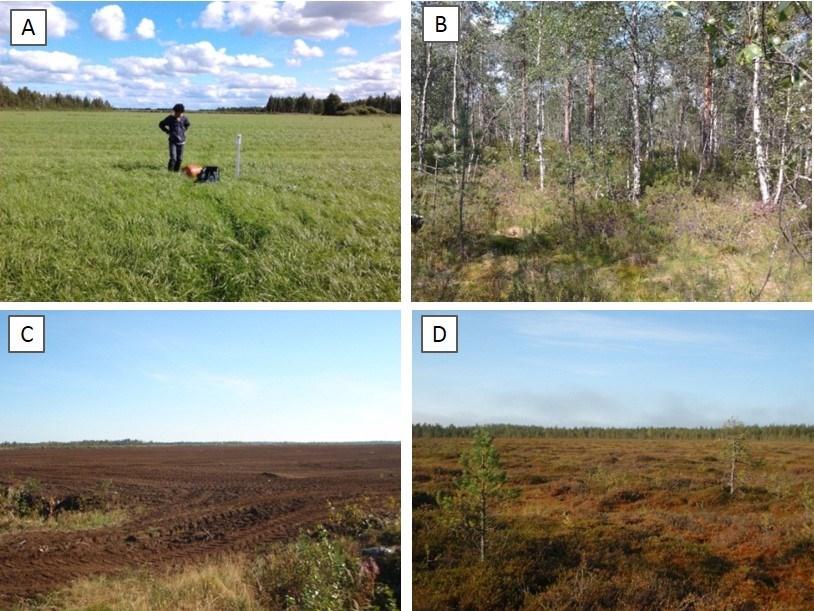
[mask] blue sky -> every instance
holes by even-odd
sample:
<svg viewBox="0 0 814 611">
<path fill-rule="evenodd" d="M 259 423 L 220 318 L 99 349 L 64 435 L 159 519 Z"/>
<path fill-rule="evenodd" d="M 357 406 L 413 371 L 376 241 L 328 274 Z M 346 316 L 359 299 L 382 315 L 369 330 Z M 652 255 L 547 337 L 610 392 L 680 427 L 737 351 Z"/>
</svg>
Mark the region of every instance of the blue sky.
<svg viewBox="0 0 814 611">
<path fill-rule="evenodd" d="M 345 100 L 400 91 L 400 31 L 399 8 L 397 2 L 291 2 L 62 2 L 0 2 L 0 81 L 14 89 L 25 85 L 34 90 L 103 97 L 118 107 L 167 107 L 182 99 L 191 109 L 223 106 L 264 105 L 269 95 L 298 95 L 304 92 L 322 97 L 334 90 Z M 8 47 L 9 8 L 48 8 L 48 47 Z"/>
<path fill-rule="evenodd" d="M 192 312 L 152 312 L 46 312 L 46 354 L 0 354 L 0 440 L 20 442 L 134 438 L 159 441 L 328 441 L 399 440 L 400 403 L 399 312 Z M 6 312 L 3 313 L 3 334 L 7 336 Z"/>
<path fill-rule="evenodd" d="M 504 422 L 550 426 L 718 426 L 731 416 L 748 423 L 814 424 L 814 312 L 791 311 L 783 312 L 564 312 L 459 312 L 459 354 L 420 354 L 419 313 L 414 318 L 413 397 L 413 421 L 464 424 Z"/>
</svg>

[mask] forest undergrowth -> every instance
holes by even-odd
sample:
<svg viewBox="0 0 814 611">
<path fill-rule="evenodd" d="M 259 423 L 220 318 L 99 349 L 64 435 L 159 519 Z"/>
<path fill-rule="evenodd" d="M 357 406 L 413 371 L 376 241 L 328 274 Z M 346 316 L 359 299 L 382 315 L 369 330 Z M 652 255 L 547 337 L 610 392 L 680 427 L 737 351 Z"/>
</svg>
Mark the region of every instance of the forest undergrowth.
<svg viewBox="0 0 814 611">
<path fill-rule="evenodd" d="M 417 300 L 509 301 L 803 301 L 811 298 L 811 207 L 794 203 L 777 210 L 762 210 L 751 185 L 735 177 L 734 161 L 721 160 L 717 169 L 697 181 L 693 172 L 698 162 L 694 155 L 682 154 L 676 171 L 669 152 L 642 163 L 643 196 L 638 204 L 623 199 L 611 183 L 577 180 L 570 195 L 564 156 L 560 149 L 548 167 L 548 184 L 543 192 L 538 191 L 534 181 L 523 181 L 517 170 L 518 160 L 500 161 L 484 169 L 482 178 L 468 192 L 464 221 L 463 257 L 458 232 L 457 181 L 449 175 L 415 174 L 413 186 L 414 208 L 425 217 L 425 225 L 413 238 L 413 298 Z"/>
</svg>

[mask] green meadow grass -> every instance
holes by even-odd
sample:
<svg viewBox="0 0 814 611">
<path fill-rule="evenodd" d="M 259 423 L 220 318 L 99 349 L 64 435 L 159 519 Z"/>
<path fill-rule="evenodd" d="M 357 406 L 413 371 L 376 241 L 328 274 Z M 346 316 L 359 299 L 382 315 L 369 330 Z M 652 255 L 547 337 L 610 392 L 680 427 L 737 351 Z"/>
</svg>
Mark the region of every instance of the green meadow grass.
<svg viewBox="0 0 814 611">
<path fill-rule="evenodd" d="M 184 162 L 221 167 L 221 182 L 196 185 L 190 178 L 166 172 L 167 139 L 156 126 L 165 113 L 127 112 L 5 112 L 0 112 L 0 301 L 382 301 L 399 299 L 399 121 L 397 117 L 331 117 L 292 115 L 253 115 L 191 114 Z M 243 134 L 241 178 L 235 179 L 235 137 Z"/>
</svg>

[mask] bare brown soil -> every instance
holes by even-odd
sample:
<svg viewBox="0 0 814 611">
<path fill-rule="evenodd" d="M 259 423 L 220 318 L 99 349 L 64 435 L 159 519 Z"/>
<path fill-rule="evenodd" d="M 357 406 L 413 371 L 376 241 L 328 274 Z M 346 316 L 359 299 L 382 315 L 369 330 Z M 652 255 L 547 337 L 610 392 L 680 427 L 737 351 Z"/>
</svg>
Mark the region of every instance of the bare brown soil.
<svg viewBox="0 0 814 611">
<path fill-rule="evenodd" d="M 158 446 L 29 448 L 0 451 L 0 485 L 28 478 L 39 480 L 46 495 L 83 495 L 106 484 L 130 517 L 121 525 L 82 531 L 31 530 L 0 535 L 0 606 L 49 592 L 77 578 L 100 573 L 110 574 L 133 569 L 175 568 L 224 552 L 253 552 L 270 543 L 295 537 L 300 530 L 326 520 L 329 502 L 339 506 L 368 496 L 373 505 L 400 494 L 400 452 L 398 444 L 301 444 L 295 445 L 174 445 Z"/>
</svg>

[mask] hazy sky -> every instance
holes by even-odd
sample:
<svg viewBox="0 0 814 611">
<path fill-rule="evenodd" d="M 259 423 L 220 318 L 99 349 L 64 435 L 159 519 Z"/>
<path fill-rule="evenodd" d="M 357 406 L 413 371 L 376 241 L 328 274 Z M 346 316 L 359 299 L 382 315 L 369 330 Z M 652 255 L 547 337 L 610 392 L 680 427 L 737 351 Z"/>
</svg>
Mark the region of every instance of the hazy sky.
<svg viewBox="0 0 814 611">
<path fill-rule="evenodd" d="M 344 100 L 400 92 L 400 27 L 398 2 L 119 2 L 53 2 L 33 1 L 20 4 L 0 2 L 0 82 L 14 89 L 24 86 L 43 92 L 59 92 L 92 97 L 103 97 L 116 106 L 167 108 L 180 101 L 192 109 L 225 106 L 265 105 L 269 95 L 298 95 L 304 92 L 322 97 L 335 90 Z M 9 8 L 46 8 L 48 12 L 48 47 L 9 47 Z"/>
<path fill-rule="evenodd" d="M 398 440 L 400 417 L 399 312 L 155 312 L 46 312 L 46 354 L 0 354 L 0 441 L 30 441 L 133 438 L 161 441 L 253 440 L 257 441 Z M 3 347 L 7 342 L 6 311 L 2 317 Z"/>
<path fill-rule="evenodd" d="M 419 314 L 415 314 L 413 376 L 413 421 L 464 424 L 505 422 L 551 426 L 716 426 L 732 416 L 749 423 L 814 423 L 814 312 L 559 312 L 459 312 L 459 354 L 420 354 Z"/>
</svg>

